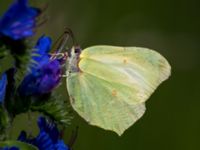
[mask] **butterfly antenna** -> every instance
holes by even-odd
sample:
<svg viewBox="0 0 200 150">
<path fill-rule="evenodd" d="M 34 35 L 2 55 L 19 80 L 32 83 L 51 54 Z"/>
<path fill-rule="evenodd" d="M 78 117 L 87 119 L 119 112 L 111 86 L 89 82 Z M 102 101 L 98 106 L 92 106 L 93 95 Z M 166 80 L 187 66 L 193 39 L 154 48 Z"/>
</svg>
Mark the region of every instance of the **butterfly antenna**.
<svg viewBox="0 0 200 150">
<path fill-rule="evenodd" d="M 76 41 L 75 37 L 71 29 L 67 27 L 65 27 L 65 32 L 63 33 L 68 33 L 70 36 L 72 40 L 73 45 L 78 45 Z"/>
<path fill-rule="evenodd" d="M 56 52 L 59 53 L 61 53 L 64 49 L 71 35 L 69 34 L 70 33 L 65 31 L 63 34 L 63 36 L 61 40 L 58 45 L 57 50 Z"/>
<path fill-rule="evenodd" d="M 58 52 L 62 52 L 62 51 L 64 48 L 69 38 L 73 39 L 72 40 L 72 42 L 73 46 L 74 46 L 78 45 L 75 38 L 73 33 L 71 29 L 67 27 L 65 27 L 65 30 L 63 34 L 63 37 L 58 47 L 58 49 L 59 47 Z"/>
<path fill-rule="evenodd" d="M 64 49 L 65 51 L 65 47 L 70 37 L 72 40 L 73 44 L 75 43 L 75 39 L 73 33 L 70 28 L 67 28 L 66 26 L 64 33 L 58 38 L 54 44 L 53 43 L 52 50 L 50 51 L 55 51 L 57 53 L 61 53 Z"/>
</svg>

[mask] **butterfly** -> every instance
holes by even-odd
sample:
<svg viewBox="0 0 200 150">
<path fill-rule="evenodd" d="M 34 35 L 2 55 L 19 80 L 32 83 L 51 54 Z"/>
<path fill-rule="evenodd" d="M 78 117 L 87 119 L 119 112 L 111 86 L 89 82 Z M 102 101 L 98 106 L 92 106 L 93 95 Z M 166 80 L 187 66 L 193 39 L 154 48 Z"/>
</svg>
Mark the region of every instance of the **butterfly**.
<svg viewBox="0 0 200 150">
<path fill-rule="evenodd" d="M 171 68 L 169 63 L 162 55 L 155 51 L 146 48 L 136 47 L 121 47 L 102 45 L 89 47 L 83 50 L 79 48 L 74 48 L 71 50 L 67 64 L 67 88 L 71 104 L 74 110 L 90 124 L 100 127 L 106 130 L 110 130 L 115 132 L 119 135 L 123 134 L 125 130 L 135 123 L 138 119 L 142 117 L 145 111 L 145 103 L 159 85 L 169 77 L 171 73 Z"/>
</svg>

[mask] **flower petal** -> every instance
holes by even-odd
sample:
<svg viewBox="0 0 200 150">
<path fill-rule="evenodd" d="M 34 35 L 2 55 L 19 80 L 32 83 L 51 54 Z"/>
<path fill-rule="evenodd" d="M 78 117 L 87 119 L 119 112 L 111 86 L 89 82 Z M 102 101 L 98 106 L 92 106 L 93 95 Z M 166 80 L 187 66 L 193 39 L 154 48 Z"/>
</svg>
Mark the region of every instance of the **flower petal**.
<svg viewBox="0 0 200 150">
<path fill-rule="evenodd" d="M 4 75 L 3 73 L 0 79 L 0 103 L 3 103 L 5 96 L 6 90 L 7 80 L 7 76 L 4 72 Z"/>
<path fill-rule="evenodd" d="M 7 36 L 15 40 L 17 40 L 25 38 L 33 35 L 34 34 L 34 30 L 36 26 L 36 19 L 39 14 L 40 14 L 40 10 L 39 9 L 28 6 L 28 0 L 16 0 L 10 7 L 2 17 L 0 20 L 0 32 L 1 36 Z"/>
</svg>

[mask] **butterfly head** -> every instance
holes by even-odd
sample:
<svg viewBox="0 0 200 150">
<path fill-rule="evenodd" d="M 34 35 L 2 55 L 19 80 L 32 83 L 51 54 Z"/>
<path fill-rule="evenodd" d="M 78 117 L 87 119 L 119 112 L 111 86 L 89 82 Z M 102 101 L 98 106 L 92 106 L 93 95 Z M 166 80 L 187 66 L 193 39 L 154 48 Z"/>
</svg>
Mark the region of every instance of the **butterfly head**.
<svg viewBox="0 0 200 150">
<path fill-rule="evenodd" d="M 79 57 L 81 53 L 82 50 L 81 50 L 80 46 L 73 46 L 72 48 L 68 53 L 69 59 L 68 60 L 69 66 L 67 67 L 69 67 L 68 71 L 71 72 L 79 72 L 80 70 L 78 66 L 79 60 L 80 62 L 80 57 Z"/>
</svg>

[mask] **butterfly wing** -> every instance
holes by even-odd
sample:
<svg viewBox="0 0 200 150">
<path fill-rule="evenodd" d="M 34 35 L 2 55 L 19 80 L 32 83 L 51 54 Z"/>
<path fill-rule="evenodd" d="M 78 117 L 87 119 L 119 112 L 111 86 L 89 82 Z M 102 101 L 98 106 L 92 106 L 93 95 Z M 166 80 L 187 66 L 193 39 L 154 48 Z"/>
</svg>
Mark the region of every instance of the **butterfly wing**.
<svg viewBox="0 0 200 150">
<path fill-rule="evenodd" d="M 67 87 L 73 108 L 85 119 L 91 124 L 105 129 L 114 131 L 120 135 L 143 115 L 145 111 L 145 105 L 144 103 L 150 96 L 160 83 L 168 78 L 170 74 L 170 66 L 165 58 L 155 51 L 144 48 L 132 47 L 97 46 L 94 46 L 84 49 L 80 56 L 80 60 L 78 64 L 80 71 L 76 72 L 70 74 L 67 80 Z"/>
</svg>

